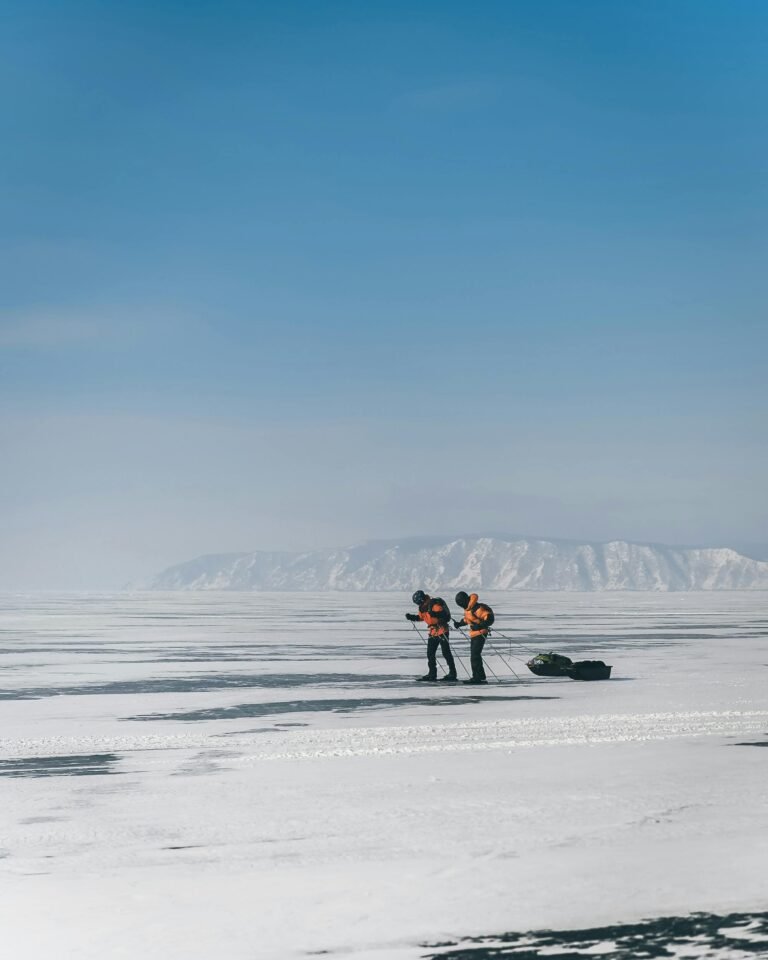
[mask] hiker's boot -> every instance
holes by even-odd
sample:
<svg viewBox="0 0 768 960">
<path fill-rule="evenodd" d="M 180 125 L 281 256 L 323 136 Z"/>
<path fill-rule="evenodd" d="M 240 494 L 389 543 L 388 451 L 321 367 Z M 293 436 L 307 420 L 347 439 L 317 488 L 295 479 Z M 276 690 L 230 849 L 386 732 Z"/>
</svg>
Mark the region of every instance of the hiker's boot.
<svg viewBox="0 0 768 960">
<path fill-rule="evenodd" d="M 457 682 L 457 676 L 455 672 L 450 672 L 441 678 L 440 677 L 440 682 Z"/>
<path fill-rule="evenodd" d="M 431 673 L 431 672 L 421 677 L 417 678 L 417 682 L 435 682 L 437 679 L 436 673 Z"/>
</svg>

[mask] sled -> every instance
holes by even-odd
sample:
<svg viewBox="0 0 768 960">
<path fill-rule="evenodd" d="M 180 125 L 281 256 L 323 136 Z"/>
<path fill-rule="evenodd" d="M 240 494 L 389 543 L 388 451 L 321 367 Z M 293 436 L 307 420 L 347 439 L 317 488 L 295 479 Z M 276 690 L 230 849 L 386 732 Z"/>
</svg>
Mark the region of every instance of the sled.
<svg viewBox="0 0 768 960">
<path fill-rule="evenodd" d="M 537 676 L 548 677 L 565 677 L 569 675 L 568 671 L 573 665 L 572 661 L 568 657 L 551 652 L 544 654 L 538 654 L 526 663 L 529 670 Z"/>
<path fill-rule="evenodd" d="M 570 678 L 576 680 L 589 681 L 610 679 L 612 666 L 606 664 L 602 661 L 597 660 L 595 661 L 582 661 L 573 663 L 567 673 Z"/>
<path fill-rule="evenodd" d="M 575 680 L 589 681 L 610 679 L 612 667 L 599 660 L 589 660 L 574 662 L 568 657 L 551 652 L 544 654 L 538 654 L 525 664 L 535 675 L 543 677 L 568 677 Z"/>
</svg>

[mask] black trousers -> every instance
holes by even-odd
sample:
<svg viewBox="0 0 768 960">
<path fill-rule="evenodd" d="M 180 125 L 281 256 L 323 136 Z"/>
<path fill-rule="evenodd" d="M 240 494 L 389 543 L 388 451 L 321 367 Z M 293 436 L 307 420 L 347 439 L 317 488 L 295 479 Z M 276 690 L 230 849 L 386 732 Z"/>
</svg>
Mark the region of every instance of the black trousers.
<svg viewBox="0 0 768 960">
<path fill-rule="evenodd" d="M 486 678 L 482 656 L 482 651 L 487 638 L 486 633 L 470 638 L 470 657 L 472 672 L 472 678 L 478 680 L 485 680 Z"/>
<path fill-rule="evenodd" d="M 440 648 L 450 674 L 456 676 L 456 671 L 455 662 L 451 650 L 447 633 L 441 636 L 429 636 L 427 643 L 427 652 L 428 668 L 430 675 L 436 675 L 437 669 L 436 655 L 438 647 Z"/>
</svg>

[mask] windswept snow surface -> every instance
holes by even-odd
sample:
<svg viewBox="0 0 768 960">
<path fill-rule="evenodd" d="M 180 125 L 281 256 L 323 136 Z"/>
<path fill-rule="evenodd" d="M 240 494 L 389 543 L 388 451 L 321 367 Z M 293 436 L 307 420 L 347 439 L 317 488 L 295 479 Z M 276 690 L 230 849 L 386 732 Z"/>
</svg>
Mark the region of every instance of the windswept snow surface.
<svg viewBox="0 0 768 960">
<path fill-rule="evenodd" d="M 486 688 L 412 682 L 424 670 L 424 645 L 402 615 L 413 608 L 407 596 L 390 594 L 205 593 L 0 598 L 0 937 L 9 959 L 276 960 L 322 955 L 357 958 L 490 957 L 490 944 L 513 943 L 528 956 L 557 954 L 554 941 L 525 931 L 580 929 L 579 951 L 609 956 L 647 928 L 657 948 L 674 926 L 670 956 L 750 957 L 732 945 L 764 936 L 768 885 L 766 816 L 768 745 L 768 611 L 765 594 L 487 594 L 499 617 Z M 552 650 L 614 664 L 612 681 L 592 683 L 535 678 L 522 663 L 531 652 Z M 658 920 L 695 913 L 732 915 L 722 936 L 716 918 L 689 922 L 686 945 L 680 947 L 681 926 Z M 467 666 L 466 641 L 456 636 L 454 648 Z"/>
</svg>

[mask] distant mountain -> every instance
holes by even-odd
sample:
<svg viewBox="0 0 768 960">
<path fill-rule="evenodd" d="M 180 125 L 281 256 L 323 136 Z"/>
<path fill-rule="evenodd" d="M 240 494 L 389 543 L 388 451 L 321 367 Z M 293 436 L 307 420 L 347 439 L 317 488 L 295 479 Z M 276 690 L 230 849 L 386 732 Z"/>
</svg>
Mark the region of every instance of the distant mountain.
<svg viewBox="0 0 768 960">
<path fill-rule="evenodd" d="M 734 550 L 744 556 L 755 560 L 768 561 L 768 543 L 758 543 L 754 542 L 744 543 L 737 542 L 729 544 Z"/>
<path fill-rule="evenodd" d="M 768 563 L 746 557 L 729 548 L 687 548 L 614 541 L 603 543 L 585 543 L 527 538 L 481 537 L 453 539 L 434 537 L 389 541 L 374 541 L 347 548 L 300 553 L 260 552 L 204 556 L 166 569 L 147 584 L 152 590 L 355 591 L 410 591 L 417 588 L 446 590 L 450 588 L 557 591 L 606 591 L 625 590 L 652 591 L 768 589 Z"/>
</svg>

